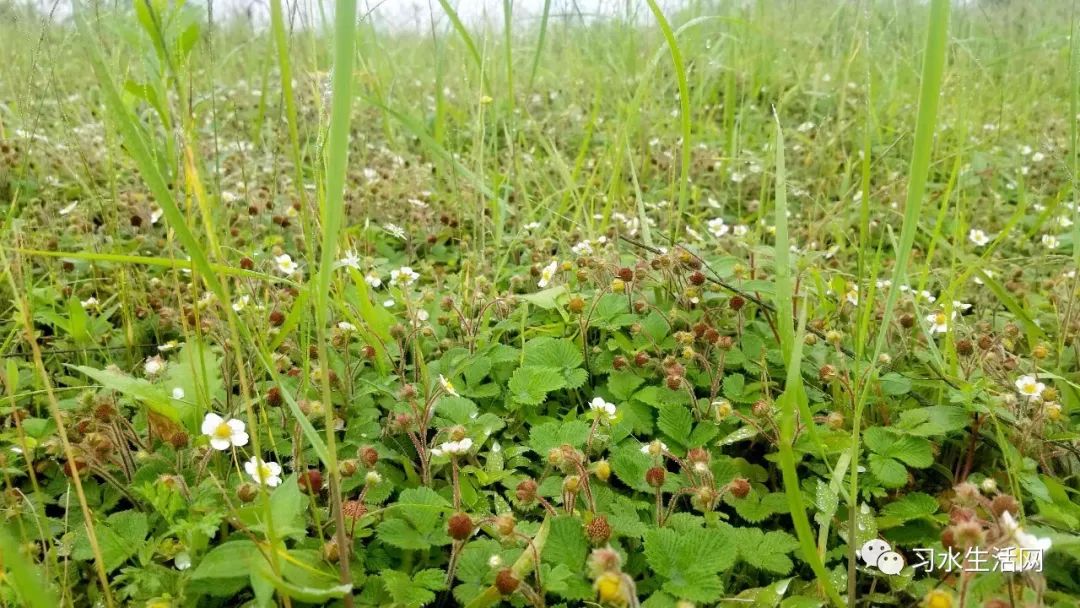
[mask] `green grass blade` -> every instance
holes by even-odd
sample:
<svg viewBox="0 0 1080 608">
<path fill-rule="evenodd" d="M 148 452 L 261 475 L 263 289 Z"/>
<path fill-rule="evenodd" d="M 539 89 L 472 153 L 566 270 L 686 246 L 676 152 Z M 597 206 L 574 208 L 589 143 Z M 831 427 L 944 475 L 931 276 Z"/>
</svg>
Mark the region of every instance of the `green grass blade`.
<svg viewBox="0 0 1080 608">
<path fill-rule="evenodd" d="M 892 285 L 900 285 L 904 283 L 919 222 L 930 165 L 939 100 L 944 71 L 947 47 L 948 21 L 950 7 L 949 0 L 932 0 L 924 56 L 914 143 L 908 175 L 908 182 L 904 217 L 892 280 Z M 876 377 L 876 362 L 885 345 L 891 325 L 886 321 L 879 329 L 873 354 L 871 372 L 864 377 L 852 421 L 851 468 L 849 495 L 849 530 L 854 530 L 857 509 L 859 457 L 861 421 L 864 406 Z M 856 600 L 856 560 L 854 543 L 849 543 L 848 560 L 848 603 L 853 606 Z M 882 318 L 891 319 L 900 293 L 898 289 L 891 289 L 888 294 Z"/>
<path fill-rule="evenodd" d="M 678 189 L 678 203 L 674 220 L 671 224 L 671 240 L 676 241 L 681 231 L 687 209 L 686 207 L 689 196 L 689 174 L 691 158 L 691 125 L 690 98 L 685 66 L 681 51 L 676 39 L 675 33 L 655 0 L 646 0 L 662 32 L 670 52 L 678 84 L 680 107 L 680 126 L 682 138 L 680 156 L 680 169 Z"/>
</svg>

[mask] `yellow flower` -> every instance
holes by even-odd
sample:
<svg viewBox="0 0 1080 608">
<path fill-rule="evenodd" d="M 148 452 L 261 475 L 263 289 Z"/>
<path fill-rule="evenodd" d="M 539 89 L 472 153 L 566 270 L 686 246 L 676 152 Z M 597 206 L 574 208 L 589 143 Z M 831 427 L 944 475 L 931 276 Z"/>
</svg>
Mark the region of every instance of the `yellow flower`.
<svg viewBox="0 0 1080 608">
<path fill-rule="evenodd" d="M 924 597 L 923 604 L 924 608 L 952 608 L 953 604 L 953 597 L 949 592 L 942 590 L 936 589 L 933 590 Z"/>
<path fill-rule="evenodd" d="M 626 596 L 621 575 L 614 572 L 605 572 L 598 577 L 594 583 L 594 587 L 597 592 L 600 603 L 616 606 L 625 606 L 627 602 Z"/>
</svg>

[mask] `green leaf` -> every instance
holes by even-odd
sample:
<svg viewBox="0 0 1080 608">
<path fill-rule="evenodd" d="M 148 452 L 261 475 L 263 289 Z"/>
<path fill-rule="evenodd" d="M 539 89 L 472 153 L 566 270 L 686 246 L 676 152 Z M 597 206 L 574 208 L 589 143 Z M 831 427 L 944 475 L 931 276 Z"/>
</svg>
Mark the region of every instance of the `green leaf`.
<svg viewBox="0 0 1080 608">
<path fill-rule="evenodd" d="M 939 507 L 938 501 L 932 496 L 919 492 L 912 492 L 898 500 L 888 504 L 881 510 L 881 515 L 893 518 L 900 523 L 928 516 L 937 512 Z"/>
<path fill-rule="evenodd" d="M 251 569 L 256 560 L 262 559 L 255 543 L 249 540 L 237 540 L 226 542 L 214 548 L 204 556 L 190 576 L 194 579 L 218 579 L 248 576 Z"/>
<path fill-rule="evenodd" d="M 581 347 L 564 338 L 540 337 L 528 341 L 524 347 L 523 366 L 547 367 L 567 370 L 579 367 L 583 362 Z"/>
<path fill-rule="evenodd" d="M 907 410 L 900 413 L 900 419 L 895 428 L 910 434 L 926 437 L 944 435 L 964 428 L 968 425 L 970 415 L 963 408 L 952 406 L 927 406 Z"/>
<path fill-rule="evenodd" d="M 890 372 L 883 375 L 880 379 L 880 385 L 883 392 L 888 395 L 902 395 L 910 392 L 912 388 L 912 384 L 911 380 L 904 376 L 895 372 Z"/>
<path fill-rule="evenodd" d="M 739 548 L 739 556 L 740 560 L 756 568 L 781 575 L 786 575 L 791 571 L 794 565 L 788 555 L 798 547 L 798 541 L 791 535 L 785 532 L 773 531 L 766 533 L 757 528 L 741 528 L 735 530 L 735 542 Z"/>
<path fill-rule="evenodd" d="M 546 310 L 554 309 L 557 305 L 558 299 L 567 293 L 567 288 L 563 285 L 558 285 L 534 293 L 526 294 L 520 294 L 516 296 L 518 299 L 523 300 Z"/>
<path fill-rule="evenodd" d="M 591 426 L 588 422 L 581 420 L 576 420 L 568 422 L 549 422 L 533 427 L 529 440 L 529 446 L 542 457 L 546 457 L 550 450 L 566 444 L 579 448 L 585 446 Z"/>
<path fill-rule="evenodd" d="M 411 608 L 418 608 L 431 602 L 436 598 L 433 592 L 444 588 L 443 582 L 444 574 L 441 570 L 426 569 L 419 572 L 412 577 L 405 573 L 394 570 L 385 570 L 381 573 L 380 577 L 387 591 L 393 599 L 395 604 Z"/>
<path fill-rule="evenodd" d="M 630 371 L 614 372 L 608 378 L 607 388 L 615 399 L 624 401 L 628 400 L 633 396 L 634 392 L 645 380 Z"/>
<path fill-rule="evenodd" d="M 785 495 L 779 492 L 769 493 L 762 493 L 756 488 L 745 497 L 741 499 L 735 498 L 728 493 L 725 497 L 725 502 L 733 506 L 740 517 L 750 523 L 758 523 L 775 514 L 785 513 L 789 511 Z"/>
<path fill-rule="evenodd" d="M 181 418 L 179 403 L 170 396 L 161 385 L 155 385 L 144 379 L 135 378 L 121 372 L 108 369 L 102 370 L 86 366 L 67 365 L 88 376 L 109 390 L 115 390 L 144 404 L 153 411 L 166 417 L 175 422 L 180 422 Z"/>
<path fill-rule="evenodd" d="M 689 409 L 676 405 L 661 408 L 657 423 L 658 428 L 673 441 L 684 447 L 694 447 L 687 444 L 692 431 L 693 419 Z"/>
<path fill-rule="evenodd" d="M 645 534 L 644 553 L 648 564 L 654 572 L 665 579 L 662 588 L 673 596 L 697 602 L 714 602 L 724 593 L 724 587 L 718 573 L 728 570 L 735 562 L 736 548 L 728 531 L 718 529 L 703 529 L 690 534 L 683 534 L 668 528 L 650 530 Z"/>
<path fill-rule="evenodd" d="M 515 370 L 508 384 L 511 397 L 519 403 L 526 405 L 539 405 L 544 401 L 548 392 L 562 388 L 567 384 L 563 374 L 559 369 L 548 367 L 524 366 Z"/>
</svg>

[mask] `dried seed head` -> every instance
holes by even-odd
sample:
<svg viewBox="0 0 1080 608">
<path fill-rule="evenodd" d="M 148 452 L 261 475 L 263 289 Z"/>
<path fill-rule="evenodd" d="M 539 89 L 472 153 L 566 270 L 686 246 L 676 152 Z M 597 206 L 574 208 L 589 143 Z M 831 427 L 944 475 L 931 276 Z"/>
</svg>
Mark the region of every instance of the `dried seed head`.
<svg viewBox="0 0 1080 608">
<path fill-rule="evenodd" d="M 611 527 L 605 515 L 602 514 L 597 516 L 585 526 L 586 535 L 590 542 L 595 546 L 599 546 L 607 543 L 611 535 L 612 531 Z"/>
<path fill-rule="evenodd" d="M 819 379 L 825 383 L 831 382 L 837 378 L 837 369 L 832 364 L 824 364 L 819 369 Z"/>
<path fill-rule="evenodd" d="M 729 482 L 727 488 L 730 493 L 736 498 L 740 499 L 745 498 L 751 492 L 751 485 L 747 479 L 743 478 L 737 478 Z"/>
<path fill-rule="evenodd" d="M 467 514 L 459 512 L 452 515 L 448 521 L 448 532 L 451 538 L 460 541 L 466 540 L 473 533 L 473 521 Z"/>
<path fill-rule="evenodd" d="M 1007 494 L 999 494 L 992 500 L 991 507 L 993 514 L 997 517 L 1001 517 L 1006 511 L 1010 513 L 1015 517 L 1020 513 L 1020 505 L 1016 498 Z"/>
<path fill-rule="evenodd" d="M 349 478 L 356 474 L 359 469 L 359 462 L 355 459 L 344 459 L 338 463 L 339 471 L 340 475 L 345 478 Z"/>
<path fill-rule="evenodd" d="M 956 344 L 956 349 L 958 354 L 962 356 L 970 356 L 974 351 L 974 345 L 970 340 L 966 339 L 960 339 Z"/>
<path fill-rule="evenodd" d="M 379 459 L 379 455 L 375 448 L 368 446 L 363 446 L 358 451 L 358 457 L 363 465 L 367 468 L 373 468 L 377 463 Z"/>
<path fill-rule="evenodd" d="M 631 282 L 634 278 L 634 273 L 632 269 L 625 267 L 619 269 L 617 273 L 617 277 L 621 280 L 625 282 Z"/>
<path fill-rule="evenodd" d="M 510 514 L 504 514 L 495 518 L 495 527 L 499 534 L 505 537 L 508 537 L 514 534 L 516 525 L 515 518 Z"/>
<path fill-rule="evenodd" d="M 274 386 L 269 388 L 266 394 L 266 401 L 269 406 L 274 407 L 280 407 L 282 403 L 283 399 L 280 387 Z"/>
<path fill-rule="evenodd" d="M 331 562 L 337 562 L 340 558 L 340 548 L 337 542 L 336 538 L 331 538 L 322 546 L 322 555 L 325 560 Z"/>
<path fill-rule="evenodd" d="M 641 351 L 635 355 L 634 360 L 635 364 L 639 367 L 644 367 L 650 360 L 649 355 L 645 352 Z"/>
<path fill-rule="evenodd" d="M 994 346 L 994 341 L 992 337 L 987 334 L 982 334 L 978 339 L 978 345 L 980 349 L 984 350 L 989 350 Z"/>
<path fill-rule="evenodd" d="M 836 430 L 842 429 L 844 427 L 845 419 L 844 415 L 840 412 L 834 411 L 828 414 L 826 421 L 827 426 L 831 429 Z"/>
<path fill-rule="evenodd" d="M 584 310 L 585 304 L 584 300 L 579 296 L 574 296 L 569 300 L 568 305 L 568 309 L 572 312 L 576 314 L 580 314 Z"/>
<path fill-rule="evenodd" d="M 342 513 L 345 518 L 349 520 L 357 520 L 362 518 L 367 512 L 367 507 L 362 501 L 356 500 L 347 500 L 342 505 Z"/>
<path fill-rule="evenodd" d="M 513 594 L 518 588 L 521 582 L 515 576 L 512 570 L 508 568 L 504 568 L 497 573 L 495 580 L 495 586 L 501 595 L 507 596 Z"/>
<path fill-rule="evenodd" d="M 652 487 L 659 488 L 663 486 L 666 479 L 666 471 L 663 467 L 655 466 L 650 468 L 646 471 L 645 478 L 646 483 Z"/>
<path fill-rule="evenodd" d="M 910 313 L 904 313 L 900 318 L 900 325 L 906 329 L 910 329 L 915 326 L 915 317 Z"/>
<path fill-rule="evenodd" d="M 695 271 L 689 276 L 689 280 L 694 286 L 699 286 L 705 283 L 706 279 L 705 275 L 700 271 Z"/>
<path fill-rule="evenodd" d="M 238 499 L 242 502 L 249 503 L 253 501 L 258 496 L 258 488 L 253 483 L 245 482 L 238 486 L 236 491 Z"/>
<path fill-rule="evenodd" d="M 302 491 L 310 493 L 318 493 L 321 491 L 323 482 L 321 472 L 316 469 L 310 469 L 300 474 L 297 479 L 297 483 Z"/>
<path fill-rule="evenodd" d="M 279 310 L 273 310 L 269 315 L 268 319 L 271 326 L 278 327 L 284 323 L 285 319 L 285 314 Z"/>
<path fill-rule="evenodd" d="M 517 500 L 524 504 L 530 504 L 536 500 L 537 484 L 533 479 L 525 479 L 516 486 L 515 493 Z"/>
<path fill-rule="evenodd" d="M 729 301 L 729 306 L 732 310 L 737 312 L 743 308 L 746 302 L 744 298 L 738 295 L 733 295 Z"/>
</svg>

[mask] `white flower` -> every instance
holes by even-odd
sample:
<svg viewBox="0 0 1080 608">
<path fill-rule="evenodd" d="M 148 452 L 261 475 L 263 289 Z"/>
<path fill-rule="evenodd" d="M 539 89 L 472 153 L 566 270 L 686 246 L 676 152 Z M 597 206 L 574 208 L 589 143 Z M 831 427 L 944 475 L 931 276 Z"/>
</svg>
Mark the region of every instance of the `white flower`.
<svg viewBox="0 0 1080 608">
<path fill-rule="evenodd" d="M 291 276 L 297 272 L 298 266 L 292 259 L 290 255 L 286 253 L 273 257 L 278 271 L 287 276 Z"/>
<path fill-rule="evenodd" d="M 614 419 L 616 416 L 616 406 L 612 403 L 605 401 L 602 397 L 596 396 L 589 404 L 590 409 L 605 414 L 609 419 Z"/>
<path fill-rule="evenodd" d="M 948 325 L 950 320 L 955 317 L 955 310 L 949 317 L 942 311 L 938 311 L 926 317 L 927 321 L 931 325 L 930 329 L 931 333 L 946 333 L 949 329 Z"/>
<path fill-rule="evenodd" d="M 335 269 L 346 267 L 352 268 L 358 270 L 360 269 L 360 259 L 354 250 L 348 250 L 341 259 L 335 262 Z"/>
<path fill-rule="evenodd" d="M 498 568 L 502 565 L 503 562 L 501 557 L 497 554 L 492 554 L 488 560 L 488 566 L 493 569 Z"/>
<path fill-rule="evenodd" d="M 858 306 L 859 302 L 859 291 L 858 286 L 852 286 L 845 294 L 845 300 L 853 306 Z"/>
<path fill-rule="evenodd" d="M 558 262 L 553 260 L 553 261 L 543 268 L 541 272 L 541 277 L 537 284 L 541 288 L 546 288 L 551 282 L 558 268 Z"/>
<path fill-rule="evenodd" d="M 592 246 L 588 240 L 585 240 L 578 243 L 571 248 L 573 253 L 580 256 L 583 255 L 589 255 L 593 253 Z"/>
<path fill-rule="evenodd" d="M 452 383 L 440 373 L 438 380 L 442 388 L 446 393 L 456 397 L 459 395 Z"/>
<path fill-rule="evenodd" d="M 413 271 L 412 267 L 404 266 L 391 271 L 391 277 L 390 284 L 395 286 L 399 285 L 408 286 L 415 282 L 419 278 L 419 274 Z"/>
<path fill-rule="evenodd" d="M 954 310 L 958 310 L 962 312 L 966 312 L 972 308 L 972 304 L 954 300 L 952 302 Z"/>
<path fill-rule="evenodd" d="M 724 223 L 723 218 L 719 218 L 710 219 L 707 223 L 707 229 L 714 237 L 718 238 L 727 234 L 730 229 L 730 227 Z"/>
<path fill-rule="evenodd" d="M 406 240 L 407 235 L 404 229 L 397 225 L 390 223 L 386 223 L 383 227 L 386 231 L 395 237 L 401 240 Z"/>
<path fill-rule="evenodd" d="M 79 203 L 79 201 L 75 201 L 70 204 L 66 206 L 59 210 L 59 215 L 64 216 L 69 214 L 75 210 Z"/>
<path fill-rule="evenodd" d="M 365 476 L 365 483 L 368 485 L 376 485 L 382 481 L 382 476 L 378 472 L 374 471 L 368 471 Z"/>
<path fill-rule="evenodd" d="M 245 462 L 244 468 L 247 473 L 256 483 L 270 487 L 276 487 L 282 482 L 281 475 L 282 471 L 281 467 L 278 463 L 271 461 L 267 462 L 253 456 L 249 461 Z"/>
<path fill-rule="evenodd" d="M 541 227 L 541 223 L 536 221 L 524 224 L 523 229 L 527 231 L 535 231 Z"/>
<path fill-rule="evenodd" d="M 444 454 L 454 456 L 467 454 L 471 449 L 473 445 L 473 442 L 471 438 L 466 437 L 458 441 L 451 441 L 445 442 L 433 451 L 438 451 L 438 455 Z"/>
<path fill-rule="evenodd" d="M 97 310 L 100 304 L 96 297 L 91 297 L 80 302 L 80 303 L 83 308 L 87 310 Z"/>
<path fill-rule="evenodd" d="M 157 224 L 160 219 L 163 215 L 163 210 L 159 207 L 155 207 L 150 214 L 150 220 L 152 225 Z"/>
<path fill-rule="evenodd" d="M 1015 385 L 1020 395 L 1030 400 L 1038 400 L 1046 387 L 1044 383 L 1038 381 L 1036 377 L 1031 375 L 1025 375 L 1016 380 Z"/>
<path fill-rule="evenodd" d="M 797 127 L 797 131 L 803 133 L 809 132 L 811 130 L 815 127 L 815 123 L 810 121 L 806 121 L 801 124 Z"/>
<path fill-rule="evenodd" d="M 163 344 L 158 345 L 157 350 L 160 352 L 167 352 L 179 348 L 180 344 L 177 340 L 171 340 Z"/>
<path fill-rule="evenodd" d="M 983 230 L 974 228 L 969 231 L 968 237 L 970 242 L 980 247 L 984 246 L 990 242 L 990 237 Z"/>
<path fill-rule="evenodd" d="M 876 287 L 879 289 L 886 289 L 891 287 L 891 280 L 887 279 L 876 280 Z"/>
<path fill-rule="evenodd" d="M 249 439 L 248 435 L 245 431 L 245 425 L 242 421 L 235 419 L 225 419 L 214 413 L 207 413 L 201 425 L 201 432 L 210 438 L 211 447 L 222 452 L 234 446 L 239 447 L 247 444 Z"/>
<path fill-rule="evenodd" d="M 357 330 L 356 326 L 346 321 L 342 321 L 337 324 L 338 329 L 344 332 L 354 332 Z"/>
<path fill-rule="evenodd" d="M 185 397 L 185 390 L 181 387 L 173 387 L 171 394 L 173 399 L 180 400 Z"/>
<path fill-rule="evenodd" d="M 1060 243 L 1058 238 L 1053 235 L 1045 234 L 1041 236 L 1041 244 L 1045 247 L 1049 249 L 1055 249 L 1059 247 Z"/>
<path fill-rule="evenodd" d="M 370 271 L 365 275 L 364 280 L 367 285 L 372 288 L 377 288 L 382 285 L 382 281 L 378 274 L 373 271 Z"/>
<path fill-rule="evenodd" d="M 161 373 L 166 368 L 166 361 L 161 357 L 157 355 L 153 357 L 147 358 L 144 364 L 144 371 L 147 376 L 155 376 Z"/>
<path fill-rule="evenodd" d="M 390 298 L 383 301 L 383 306 L 386 308 L 390 308 L 394 306 L 396 304 L 394 299 Z"/>
<path fill-rule="evenodd" d="M 1073 220 L 1066 215 L 1062 215 L 1057 218 L 1056 222 L 1059 227 L 1064 228 L 1070 228 L 1073 224 Z"/>
<path fill-rule="evenodd" d="M 733 235 L 737 237 L 742 237 L 748 234 L 749 228 L 747 225 L 740 224 L 733 226 L 732 231 Z"/>
<path fill-rule="evenodd" d="M 242 311 L 246 307 L 250 301 L 250 297 L 247 295 L 243 295 L 234 302 L 231 307 L 232 307 L 233 311 L 238 312 Z"/>
<path fill-rule="evenodd" d="M 1040 162 L 1044 160 L 1046 155 L 1041 152 L 1035 152 L 1032 156 L 1031 158 L 1033 162 Z"/>
<path fill-rule="evenodd" d="M 191 567 L 192 563 L 190 554 L 186 551 L 181 551 L 175 555 L 173 559 L 175 568 L 178 570 L 185 570 Z"/>
<path fill-rule="evenodd" d="M 1049 550 L 1052 545 L 1052 540 L 1048 537 L 1040 538 L 1023 530 L 1009 511 L 1005 509 L 1000 518 L 999 523 L 1007 543 L 998 550 L 1007 553 L 1014 558 L 1019 558 L 1020 551 L 1014 551 L 1018 547 L 1025 552 L 1043 552 Z M 999 561 L 1002 571 L 1016 571 L 1035 567 L 1037 563 L 1028 563 L 1014 559 Z"/>
</svg>

